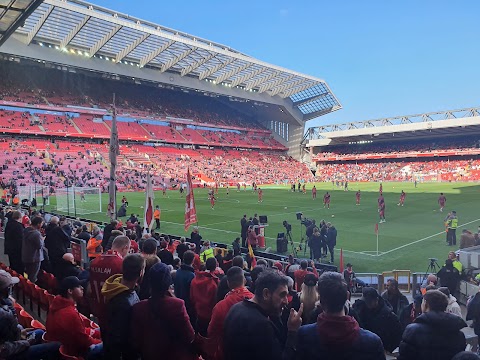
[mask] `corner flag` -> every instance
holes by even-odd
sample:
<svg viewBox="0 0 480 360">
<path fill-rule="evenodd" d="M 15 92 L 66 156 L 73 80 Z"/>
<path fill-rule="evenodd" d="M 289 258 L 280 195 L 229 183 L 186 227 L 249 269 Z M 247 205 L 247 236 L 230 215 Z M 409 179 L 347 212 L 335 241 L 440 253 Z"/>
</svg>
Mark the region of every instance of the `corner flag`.
<svg viewBox="0 0 480 360">
<path fill-rule="evenodd" d="M 185 221 L 184 228 L 186 232 L 190 226 L 198 221 L 197 219 L 195 203 L 194 199 L 193 186 L 189 169 L 188 167 L 187 174 L 187 185 L 186 194 L 185 217 Z"/>
</svg>

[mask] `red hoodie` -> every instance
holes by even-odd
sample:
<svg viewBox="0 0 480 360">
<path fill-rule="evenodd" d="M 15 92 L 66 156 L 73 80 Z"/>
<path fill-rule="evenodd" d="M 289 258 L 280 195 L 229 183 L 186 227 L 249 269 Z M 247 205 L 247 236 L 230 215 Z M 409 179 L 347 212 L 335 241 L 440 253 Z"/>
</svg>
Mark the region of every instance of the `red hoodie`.
<svg viewBox="0 0 480 360">
<path fill-rule="evenodd" d="M 214 358 L 218 360 L 223 359 L 223 332 L 224 330 L 223 325 L 228 313 L 232 306 L 246 299 L 250 299 L 254 296 L 246 287 L 242 287 L 230 291 L 225 297 L 224 299 L 217 303 L 213 309 L 211 320 L 208 327 L 208 336 L 213 342 L 212 346 L 216 346 L 215 356 Z"/>
<path fill-rule="evenodd" d="M 57 295 L 52 302 L 47 316 L 46 327 L 49 341 L 56 341 L 60 342 L 64 345 L 66 353 L 73 356 L 80 356 L 86 353 L 90 345 L 101 343 L 101 340 L 93 338 L 87 334 L 91 331 L 85 327 L 78 311 L 73 301 L 64 297 Z"/>
<path fill-rule="evenodd" d="M 209 321 L 211 317 L 213 309 L 216 303 L 216 294 L 219 280 L 213 273 L 206 271 L 198 271 L 195 277 L 192 281 L 190 287 L 190 298 L 196 312 L 198 318 L 207 321 Z"/>
<path fill-rule="evenodd" d="M 301 288 L 305 278 L 308 273 L 312 273 L 316 275 L 317 279 L 319 277 L 318 272 L 316 268 L 314 267 L 313 267 L 311 272 L 307 270 L 300 269 L 295 271 L 294 273 L 294 277 L 296 289 L 297 292 L 301 291 Z"/>
</svg>

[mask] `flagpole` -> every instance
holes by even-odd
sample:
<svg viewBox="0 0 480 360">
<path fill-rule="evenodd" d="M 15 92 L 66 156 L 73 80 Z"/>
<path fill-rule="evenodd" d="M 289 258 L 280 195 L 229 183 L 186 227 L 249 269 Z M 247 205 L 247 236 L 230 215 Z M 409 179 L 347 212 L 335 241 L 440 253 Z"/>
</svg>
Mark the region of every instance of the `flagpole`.
<svg viewBox="0 0 480 360">
<path fill-rule="evenodd" d="M 376 251 L 378 257 L 379 251 L 379 234 L 377 230 L 376 239 Z"/>
<path fill-rule="evenodd" d="M 109 199 L 110 215 L 112 221 L 117 218 L 116 190 L 116 175 L 117 157 L 119 152 L 118 131 L 116 125 L 116 114 L 115 93 L 113 93 L 113 111 L 111 131 L 110 138 L 110 147 L 109 151 L 110 169 L 109 195 Z"/>
</svg>

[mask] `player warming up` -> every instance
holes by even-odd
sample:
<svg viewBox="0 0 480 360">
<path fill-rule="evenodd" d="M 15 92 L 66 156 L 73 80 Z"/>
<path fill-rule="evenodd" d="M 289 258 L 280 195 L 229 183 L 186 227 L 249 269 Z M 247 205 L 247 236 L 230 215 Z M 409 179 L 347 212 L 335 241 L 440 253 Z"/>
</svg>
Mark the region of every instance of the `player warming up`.
<svg viewBox="0 0 480 360">
<path fill-rule="evenodd" d="M 210 197 L 211 209 L 213 210 L 215 205 L 216 199 L 215 195 L 212 193 Z"/>
<path fill-rule="evenodd" d="M 317 190 L 315 186 L 315 184 L 312 189 L 312 198 L 314 201 L 317 197 Z"/>
<path fill-rule="evenodd" d="M 258 188 L 258 201 L 259 203 L 263 202 L 263 190 L 260 188 Z"/>
<path fill-rule="evenodd" d="M 379 186 L 379 192 L 381 196 L 383 193 L 383 185 L 381 182 Z"/>
<path fill-rule="evenodd" d="M 380 212 L 381 203 L 383 202 L 384 204 L 384 198 L 381 192 L 380 195 L 377 201 L 378 203 L 378 212 Z"/>
<path fill-rule="evenodd" d="M 323 199 L 324 205 L 324 209 L 326 206 L 329 210 L 330 206 L 330 195 L 327 191 L 326 194 L 325 194 Z"/>
<path fill-rule="evenodd" d="M 379 203 L 379 211 L 380 223 L 384 223 L 386 222 L 385 215 L 385 202 L 382 195 L 381 200 Z"/>
<path fill-rule="evenodd" d="M 357 207 L 359 204 L 360 206 L 361 194 L 360 190 L 358 190 L 355 195 L 356 197 L 356 203 Z"/>
<path fill-rule="evenodd" d="M 445 208 L 446 200 L 447 200 L 443 193 L 441 193 L 438 199 L 438 203 L 440 206 L 440 212 L 443 212 L 444 206 Z"/>
<path fill-rule="evenodd" d="M 396 205 L 399 206 L 404 206 L 405 196 L 406 198 L 406 193 L 402 190 L 402 191 L 400 195 L 400 199 L 398 204 Z"/>
</svg>

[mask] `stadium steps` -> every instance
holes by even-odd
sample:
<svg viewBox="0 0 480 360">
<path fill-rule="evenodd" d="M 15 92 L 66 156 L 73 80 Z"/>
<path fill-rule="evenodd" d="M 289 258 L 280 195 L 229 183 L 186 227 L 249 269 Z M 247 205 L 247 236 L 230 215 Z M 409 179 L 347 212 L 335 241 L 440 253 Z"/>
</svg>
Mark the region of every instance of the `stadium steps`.
<svg viewBox="0 0 480 360">
<path fill-rule="evenodd" d="M 83 134 L 83 131 L 78 127 L 73 118 L 69 120 L 71 121 L 70 122 L 72 126 L 76 129 L 78 133 Z"/>
</svg>

